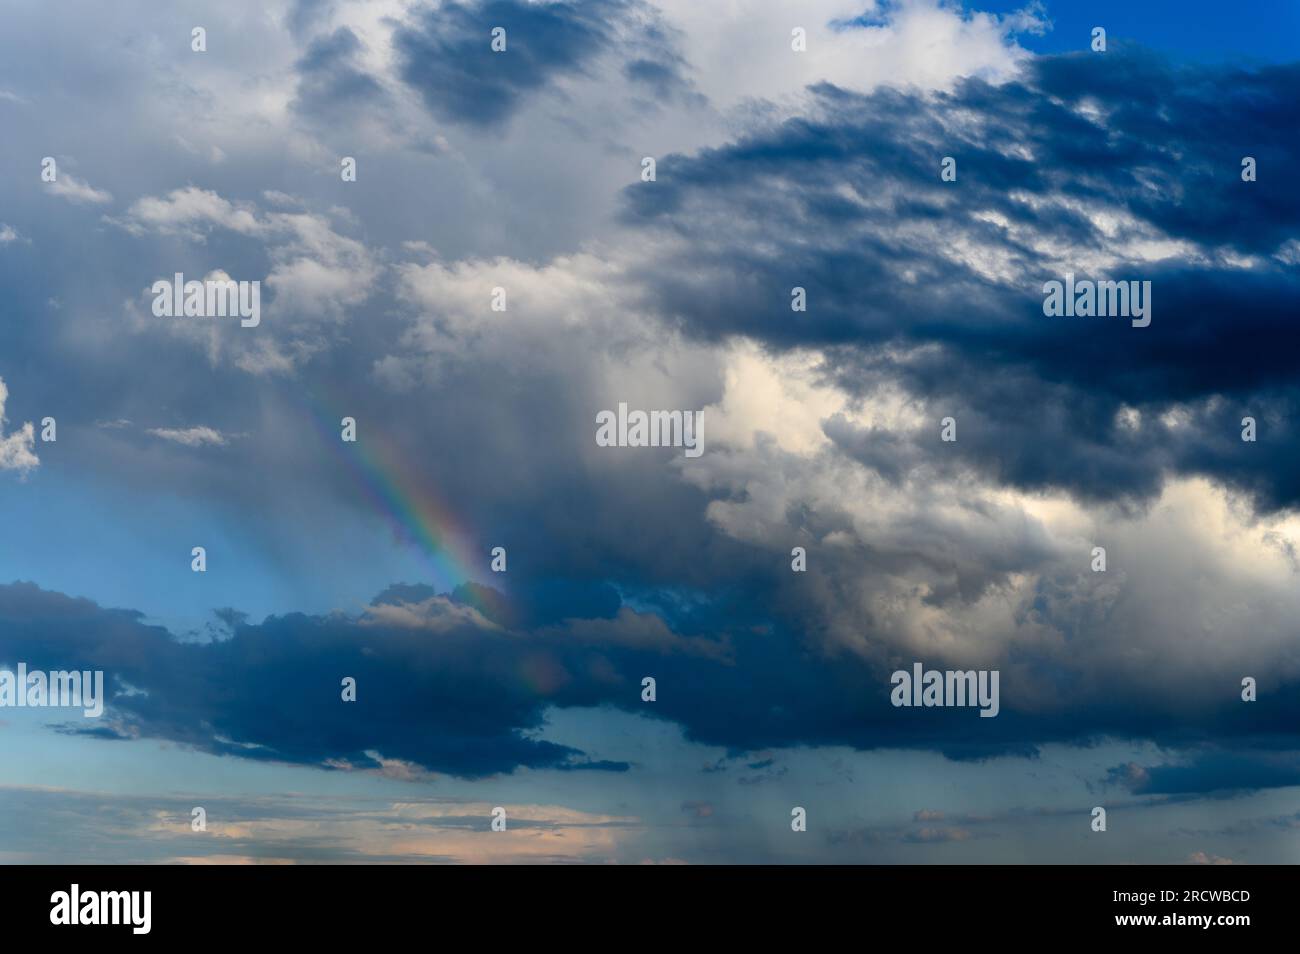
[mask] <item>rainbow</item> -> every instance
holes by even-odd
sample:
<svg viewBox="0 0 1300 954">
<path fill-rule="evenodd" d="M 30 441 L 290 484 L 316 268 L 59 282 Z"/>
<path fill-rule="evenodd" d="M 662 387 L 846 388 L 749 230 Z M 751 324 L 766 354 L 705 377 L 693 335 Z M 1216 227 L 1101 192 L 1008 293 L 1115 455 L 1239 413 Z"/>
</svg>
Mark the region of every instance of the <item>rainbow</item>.
<svg viewBox="0 0 1300 954">
<path fill-rule="evenodd" d="M 345 442 L 340 439 L 342 418 L 348 415 L 336 409 L 343 405 L 336 400 L 324 401 L 304 389 L 293 392 L 319 438 L 345 468 L 371 506 L 388 521 L 399 541 L 418 550 L 433 579 L 425 581 L 442 592 L 449 592 L 458 584 L 477 581 L 489 560 L 488 550 L 473 546 L 474 535 L 458 521 L 452 509 L 443 501 L 427 477 L 416 469 L 399 447 L 376 427 L 367 427 L 359 420 L 357 442 Z M 493 587 L 502 589 L 494 579 Z"/>
</svg>

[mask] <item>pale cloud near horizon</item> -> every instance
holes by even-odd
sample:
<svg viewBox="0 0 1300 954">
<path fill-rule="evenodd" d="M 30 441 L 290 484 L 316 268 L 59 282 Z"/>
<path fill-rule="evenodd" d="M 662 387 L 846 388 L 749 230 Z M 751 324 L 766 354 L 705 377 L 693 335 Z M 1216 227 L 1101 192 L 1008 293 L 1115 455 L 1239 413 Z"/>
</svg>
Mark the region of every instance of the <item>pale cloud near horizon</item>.
<svg viewBox="0 0 1300 954">
<path fill-rule="evenodd" d="M 412 796 L 405 799 L 306 796 L 235 796 L 212 794 L 126 795 L 0 784 L 0 799 L 10 820 L 19 811 L 32 822 L 36 807 L 42 810 L 40 823 L 28 828 L 7 826 L 0 858 L 9 863 L 65 863 L 95 857 L 117 864 L 459 863 L 466 864 L 601 862 L 629 852 L 628 861 L 640 860 L 632 843 L 645 829 L 636 817 L 587 812 L 558 805 L 505 803 L 506 831 L 490 829 L 495 803 L 479 800 Z M 57 806 L 57 816 L 72 828 L 64 848 L 48 844 L 40 831 L 56 817 L 44 813 Z M 206 831 L 192 831 L 193 806 L 206 810 Z"/>
</svg>

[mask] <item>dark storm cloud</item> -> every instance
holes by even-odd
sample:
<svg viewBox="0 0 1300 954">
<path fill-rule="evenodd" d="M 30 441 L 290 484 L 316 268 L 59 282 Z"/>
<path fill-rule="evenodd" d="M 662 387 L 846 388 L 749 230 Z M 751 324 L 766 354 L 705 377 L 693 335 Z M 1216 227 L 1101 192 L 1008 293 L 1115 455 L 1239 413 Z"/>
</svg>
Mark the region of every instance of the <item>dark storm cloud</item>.
<svg viewBox="0 0 1300 954">
<path fill-rule="evenodd" d="M 699 155 L 661 157 L 657 182 L 627 189 L 625 221 L 675 236 L 679 252 L 653 261 L 640 274 L 650 299 L 689 333 L 710 340 L 741 332 L 780 348 L 812 344 L 831 348 L 837 383 L 863 393 L 884 377 L 959 419 L 959 464 L 1020 488 L 1063 488 L 1094 501 L 1148 497 L 1169 473 L 1203 473 L 1251 493 L 1267 509 L 1300 503 L 1300 443 L 1293 421 L 1300 410 L 1300 335 L 1294 319 L 1300 298 L 1299 247 L 1300 197 L 1288 173 L 1300 159 L 1299 65 L 1243 69 L 1169 64 L 1147 51 L 1039 58 L 1014 82 L 999 86 L 967 79 L 948 95 L 884 89 L 864 96 L 825 85 L 813 89 L 810 112 Z M 1151 280 L 1154 321 L 1144 329 L 1120 319 L 1044 317 L 1042 284 L 1070 270 L 1082 278 Z M 831 438 L 893 480 L 933 454 L 934 435 L 857 434 L 839 425 Z M 1192 247 L 1153 262 L 1125 250 L 1159 240 Z M 1194 426 L 1174 430 L 1158 420 L 1175 402 L 1189 404 Z M 1240 418 L 1270 418 L 1255 446 L 1240 442 Z M 1125 404 L 1146 412 L 1139 428 L 1121 431 L 1115 415 Z M 1241 157 L 1259 160 L 1259 182 L 1241 181 Z M 808 312 L 791 312 L 790 289 L 807 289 Z M 957 158 L 957 182 L 939 180 L 943 156 Z M 1110 230 L 1084 208 L 1124 215 Z M 1113 256 L 1118 260 L 1095 276 L 1084 262 Z M 1225 264 L 1225 256 L 1259 258 L 1251 269 Z M 1049 245 L 1071 250 L 1052 262 L 1042 250 Z"/>
<path fill-rule="evenodd" d="M 473 777 L 525 767 L 624 772 L 626 762 L 586 759 L 578 750 L 524 737 L 541 726 L 545 705 L 590 705 L 639 699 L 641 675 L 664 653 L 711 654 L 708 643 L 647 635 L 634 618 L 609 619 L 601 632 L 562 628 L 523 638 L 452 613 L 467 604 L 419 605 L 435 595 L 427 586 L 393 585 L 374 602 L 376 612 L 368 618 L 284 616 L 251 626 L 227 610 L 219 614 L 233 632 L 229 639 L 202 644 L 176 642 L 162 629 L 145 625 L 137 612 L 103 609 L 22 583 L 0 588 L 0 659 L 24 660 L 32 667 L 106 669 L 110 694 L 116 694 L 111 721 L 65 724 L 63 731 L 103 738 L 162 737 L 217 754 L 313 764 L 333 759 L 373 768 L 372 751 L 432 770 Z M 570 612 L 612 607 L 596 586 L 589 598 L 569 584 L 558 584 L 556 597 L 570 600 Z M 434 628 L 387 620 L 379 610 L 392 606 L 427 615 Z M 525 598 L 522 611 L 541 623 L 556 618 L 553 601 Z M 358 702 L 342 703 L 339 682 L 346 675 L 358 680 Z"/>
<path fill-rule="evenodd" d="M 296 66 L 300 79 L 296 108 L 307 113 L 322 114 L 336 114 L 339 109 L 360 105 L 372 105 L 383 96 L 383 88 L 379 82 L 358 66 L 358 57 L 362 48 L 359 40 L 351 30 L 341 27 L 330 35 L 313 41 Z"/>
<path fill-rule="evenodd" d="M 688 78 L 689 65 L 683 57 L 676 52 L 680 37 L 673 29 L 643 7 L 641 20 L 633 27 L 623 71 L 625 77 L 646 91 L 661 105 L 702 106 L 708 101 Z"/>
<path fill-rule="evenodd" d="M 332 759 L 375 768 L 372 751 L 435 771 L 475 778 L 520 767 L 625 770 L 623 763 L 588 761 L 577 750 L 525 736 L 541 726 L 548 695 L 595 702 L 603 693 L 600 680 L 616 676 L 569 668 L 555 646 L 522 644 L 513 637 L 450 619 L 441 631 L 342 617 L 273 616 L 258 626 L 238 625 L 229 639 L 206 644 L 178 643 L 162 629 L 143 624 L 138 613 L 101 609 L 89 601 L 68 599 L 27 584 L 0 587 L 0 657 L 28 662 L 29 667 L 103 669 L 113 701 L 113 728 L 121 735 L 165 738 L 217 754 L 316 765 Z M 357 702 L 341 701 L 341 680 L 350 676 L 357 680 Z M 102 735 L 106 725 L 77 722 L 69 730 Z"/>
<path fill-rule="evenodd" d="M 626 77 L 661 98 L 699 98 L 684 76 L 685 63 L 673 50 L 673 35 L 651 8 L 634 0 L 581 0 L 542 4 L 513 0 L 490 0 L 484 3 L 445 3 L 422 12 L 413 26 L 400 28 L 394 35 L 402 79 L 418 91 L 431 112 L 441 119 L 484 128 L 504 122 L 533 95 L 566 76 L 585 73 L 600 55 L 617 47 Z M 495 53 L 491 47 L 492 31 L 499 26 L 506 31 L 507 50 Z"/>
<path fill-rule="evenodd" d="M 1217 702 L 1154 703 L 1143 698 L 1144 685 L 1121 681 L 1056 713 L 1023 712 L 1014 681 L 1004 677 L 1001 716 L 982 720 L 973 708 L 898 709 L 890 706 L 888 671 L 855 658 L 818 655 L 780 631 L 760 632 L 740 600 L 680 614 L 668 635 L 646 638 L 653 617 L 624 610 L 616 616 L 539 629 L 503 629 L 477 618 L 466 603 L 436 598 L 423 586 L 394 586 L 362 616 L 293 614 L 236 626 L 229 639 L 201 644 L 179 642 L 132 611 L 106 609 L 26 584 L 0 585 L 0 659 L 34 669 L 104 669 L 110 702 L 102 723 L 79 719 L 61 725 L 61 731 L 104 738 L 163 738 L 219 755 L 311 765 L 379 768 L 377 759 L 400 760 L 432 771 L 473 778 L 519 769 L 626 771 L 625 761 L 592 759 L 576 749 L 537 738 L 547 707 L 613 707 L 678 722 L 690 739 L 742 752 L 809 745 L 933 749 L 957 760 L 1034 754 L 1045 741 L 1086 742 L 1099 736 L 1140 737 L 1187 745 L 1235 735 L 1246 754 L 1206 769 L 1234 773 L 1236 788 L 1285 784 L 1277 772 L 1238 770 L 1270 760 L 1300 713 L 1294 684 L 1270 694 L 1275 701 L 1244 716 L 1230 693 Z M 1176 770 L 1152 769 L 1112 778 L 1140 793 L 1191 790 Z M 1068 692 L 1075 677 L 1043 666 L 1033 676 Z M 641 678 L 650 673 L 658 680 L 657 701 L 641 702 Z M 342 702 L 339 684 L 345 675 L 357 679 L 357 702 Z M 777 776 L 785 771 L 761 759 L 749 767 Z"/>
<path fill-rule="evenodd" d="M 1132 763 L 1114 767 L 1107 774 L 1106 781 L 1124 787 L 1135 794 L 1180 795 L 1197 795 L 1210 793 L 1231 794 L 1240 792 L 1300 785 L 1300 751 L 1234 751 L 1211 749 L 1191 751 L 1183 762 L 1150 766 L 1142 766 Z"/>
<path fill-rule="evenodd" d="M 619 0 L 547 4 L 536 4 L 511 0 L 493 0 L 480 4 L 447 3 L 425 11 L 414 27 L 399 30 L 394 36 L 394 45 L 402 59 L 402 78 L 420 92 L 429 108 L 439 117 L 478 126 L 489 126 L 507 119 L 525 96 L 544 87 L 562 75 L 581 69 L 611 41 L 609 18 L 627 7 Z M 507 51 L 500 53 L 491 50 L 492 30 L 499 27 L 506 29 Z"/>
</svg>

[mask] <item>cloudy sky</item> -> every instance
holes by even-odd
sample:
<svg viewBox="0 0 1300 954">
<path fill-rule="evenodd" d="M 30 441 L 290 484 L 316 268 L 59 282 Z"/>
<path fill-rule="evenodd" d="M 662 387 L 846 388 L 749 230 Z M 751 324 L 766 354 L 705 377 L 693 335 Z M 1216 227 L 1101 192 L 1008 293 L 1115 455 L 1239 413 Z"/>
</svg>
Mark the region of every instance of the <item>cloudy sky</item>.
<svg viewBox="0 0 1300 954">
<path fill-rule="evenodd" d="M 0 25 L 0 668 L 103 670 L 110 698 L 98 720 L 67 709 L 0 709 L 0 861 L 355 861 L 1261 863 L 1300 862 L 1300 313 L 1300 13 L 1288 0 L 1218 3 L 689 0 L 275 0 L 265 3 L 10 0 Z M 261 282 L 261 322 L 155 316 L 151 286 L 176 274 Z M 913 666 L 1000 672 L 1000 713 L 890 705 L 891 673 Z M 1065 277 L 1151 281 L 1151 322 L 1044 315 L 1043 282 Z M 704 449 L 598 446 L 596 414 L 619 407 L 701 411 Z"/>
</svg>

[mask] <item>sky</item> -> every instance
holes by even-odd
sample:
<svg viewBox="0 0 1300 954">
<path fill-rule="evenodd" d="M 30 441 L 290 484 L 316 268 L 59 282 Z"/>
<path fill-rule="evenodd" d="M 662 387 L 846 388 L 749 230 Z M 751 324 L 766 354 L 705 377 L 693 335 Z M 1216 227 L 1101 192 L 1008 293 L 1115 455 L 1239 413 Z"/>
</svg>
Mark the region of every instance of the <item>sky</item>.
<svg viewBox="0 0 1300 954">
<path fill-rule="evenodd" d="M 447 2 L 65 3 L 12 0 L 0 21 L 0 669 L 103 671 L 106 709 L 0 707 L 0 860 L 11 863 L 1292 863 L 1300 860 L 1300 469 L 1297 304 L 1300 300 L 1300 15 L 1295 4 L 953 2 L 609 0 Z M 893 704 L 894 672 L 922 668 L 999 674 L 999 712 Z M 261 320 L 156 314 L 155 281 L 258 281 Z M 1047 314 L 1044 284 L 1067 278 L 1146 286 L 1150 320 Z M 597 423 L 617 407 L 699 414 L 701 448 L 603 445 Z"/>
</svg>

